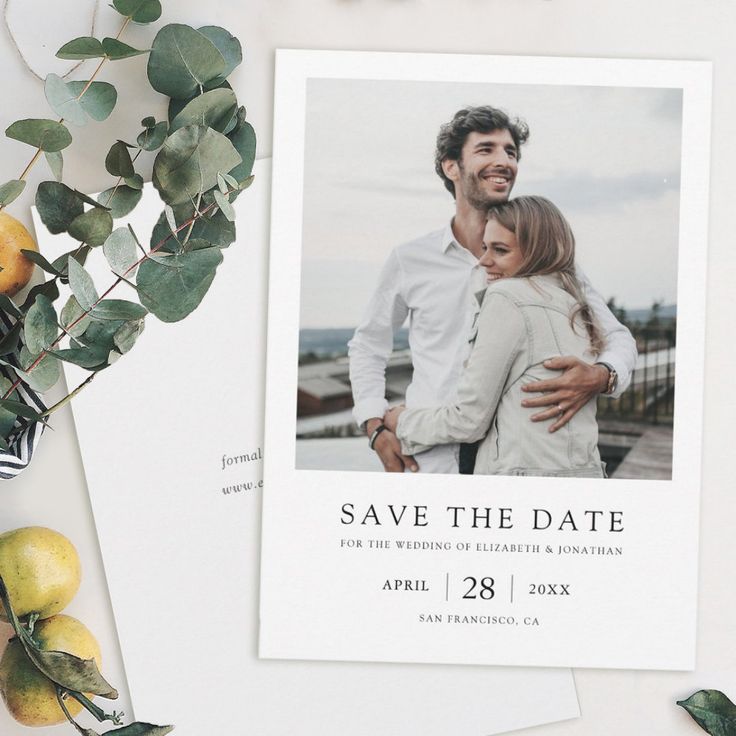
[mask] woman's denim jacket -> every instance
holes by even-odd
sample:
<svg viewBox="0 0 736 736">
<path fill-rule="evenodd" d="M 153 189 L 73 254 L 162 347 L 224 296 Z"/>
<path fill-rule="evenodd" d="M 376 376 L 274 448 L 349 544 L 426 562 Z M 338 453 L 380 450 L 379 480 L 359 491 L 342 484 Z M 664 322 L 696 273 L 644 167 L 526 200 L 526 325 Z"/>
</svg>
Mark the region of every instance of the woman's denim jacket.
<svg viewBox="0 0 736 736">
<path fill-rule="evenodd" d="M 565 425 L 553 434 L 548 431 L 551 422 L 532 422 L 529 417 L 540 409 L 524 408 L 520 402 L 528 396 L 520 390 L 523 385 L 559 376 L 559 372 L 546 369 L 542 362 L 556 356 L 573 356 L 592 362 L 588 334 L 580 319 L 571 324 L 571 315 L 576 305 L 574 298 L 562 288 L 559 276 L 553 274 L 523 278 L 504 278 L 493 283 L 478 296 L 481 303 L 471 338 L 474 345 L 461 377 L 456 402 L 442 407 L 406 409 L 399 417 L 397 432 L 404 453 L 414 455 L 438 444 L 475 441 L 484 438 L 479 448 L 474 473 L 482 474 L 604 477 L 597 444 L 596 400 L 591 400 Z"/>
</svg>

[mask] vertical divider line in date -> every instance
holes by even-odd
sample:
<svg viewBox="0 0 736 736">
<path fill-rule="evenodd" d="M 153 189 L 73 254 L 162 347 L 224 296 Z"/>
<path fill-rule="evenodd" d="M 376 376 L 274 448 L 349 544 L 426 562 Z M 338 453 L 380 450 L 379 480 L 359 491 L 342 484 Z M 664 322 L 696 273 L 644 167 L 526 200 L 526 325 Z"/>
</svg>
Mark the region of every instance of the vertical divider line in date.
<svg viewBox="0 0 736 736">
<path fill-rule="evenodd" d="M 449 573 L 450 572 L 446 573 L 446 594 L 445 601 L 448 602 L 449 600 Z"/>
<path fill-rule="evenodd" d="M 514 583 L 514 577 L 512 573 L 511 578 L 510 597 L 510 602 L 513 603 Z"/>
</svg>

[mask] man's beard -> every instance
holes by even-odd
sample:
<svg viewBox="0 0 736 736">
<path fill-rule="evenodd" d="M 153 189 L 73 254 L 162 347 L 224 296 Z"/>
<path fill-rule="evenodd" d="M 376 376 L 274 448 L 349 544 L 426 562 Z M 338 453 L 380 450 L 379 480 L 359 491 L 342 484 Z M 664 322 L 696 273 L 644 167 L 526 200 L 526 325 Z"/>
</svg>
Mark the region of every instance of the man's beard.
<svg viewBox="0 0 736 736">
<path fill-rule="evenodd" d="M 462 176 L 462 183 L 464 195 L 468 203 L 475 209 L 485 212 L 489 206 L 502 203 L 508 201 L 509 193 L 493 192 L 488 192 L 483 188 L 481 179 L 476 174 L 468 173 L 460 161 L 458 162 L 459 170 Z"/>
</svg>

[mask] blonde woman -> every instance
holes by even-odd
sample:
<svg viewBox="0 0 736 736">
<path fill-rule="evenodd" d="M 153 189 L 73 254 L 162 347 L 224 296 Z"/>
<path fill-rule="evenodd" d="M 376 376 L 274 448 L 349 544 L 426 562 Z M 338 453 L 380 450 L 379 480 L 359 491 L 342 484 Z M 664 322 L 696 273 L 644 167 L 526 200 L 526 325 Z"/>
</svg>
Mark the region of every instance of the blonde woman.
<svg viewBox="0 0 736 736">
<path fill-rule="evenodd" d="M 592 363 L 604 345 L 601 334 L 575 274 L 575 242 L 570 226 L 555 205 L 542 197 L 519 197 L 489 209 L 480 264 L 486 269 L 488 288 L 479 294 L 480 308 L 471 338 L 474 344 L 460 381 L 457 398 L 451 405 L 410 410 L 399 406 L 387 412 L 383 423 L 400 438 L 403 453 L 411 456 L 440 444 L 481 441 L 475 465 L 475 474 L 604 477 L 597 445 L 596 401 L 591 399 L 562 429 L 550 433 L 548 424 L 529 421 L 534 410 L 522 407 L 522 385 L 553 377 L 555 372 L 544 367 L 543 361 L 558 356 L 572 355 Z"/>
</svg>

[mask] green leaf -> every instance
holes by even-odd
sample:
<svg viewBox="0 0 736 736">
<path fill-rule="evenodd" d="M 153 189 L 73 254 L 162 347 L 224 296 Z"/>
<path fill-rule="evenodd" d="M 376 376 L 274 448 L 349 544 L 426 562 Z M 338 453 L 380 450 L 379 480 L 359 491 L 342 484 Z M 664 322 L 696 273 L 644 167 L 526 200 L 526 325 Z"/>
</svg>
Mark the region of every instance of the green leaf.
<svg viewBox="0 0 736 736">
<path fill-rule="evenodd" d="M 26 249 L 22 249 L 21 253 L 27 258 L 46 272 L 54 276 L 60 276 L 63 274 L 40 253 L 36 251 Z"/>
<path fill-rule="evenodd" d="M 121 184 L 120 186 L 107 189 L 100 194 L 97 201 L 102 205 L 110 208 L 110 214 L 113 219 L 118 219 L 127 215 L 135 208 L 140 201 L 142 196 L 142 190 L 129 187 Z"/>
<path fill-rule="evenodd" d="M 17 321 L 0 340 L 0 356 L 5 356 L 14 353 L 17 349 L 23 324 L 19 321 Z M 0 397 L 5 393 L 0 391 Z"/>
<path fill-rule="evenodd" d="M 215 45 L 205 36 L 189 26 L 178 24 L 170 24 L 162 28 L 155 37 L 148 61 L 148 76 L 152 87 L 157 91 L 170 97 L 179 98 L 191 97 L 202 86 L 222 75 L 226 67 L 225 59 Z"/>
<path fill-rule="evenodd" d="M 47 181 L 40 183 L 37 190 L 35 203 L 42 221 L 51 234 L 58 234 L 66 231 L 74 219 L 84 212 L 83 203 L 72 189 L 59 182 Z"/>
<path fill-rule="evenodd" d="M 130 321 L 121 326 L 114 336 L 114 344 L 121 354 L 127 353 L 134 345 L 138 338 L 144 330 L 145 326 L 145 321 L 141 320 Z"/>
<path fill-rule="evenodd" d="M 159 726 L 150 724 L 143 722 L 136 722 L 106 733 L 116 736 L 165 736 L 171 732 L 174 728 L 173 726 Z"/>
<path fill-rule="evenodd" d="M 103 246 L 103 252 L 113 273 L 119 276 L 125 275 L 131 277 L 135 272 L 130 270 L 137 261 L 137 250 L 135 237 L 128 227 L 122 227 L 113 231 L 108 238 Z"/>
<path fill-rule="evenodd" d="M 16 415 L 29 419 L 34 419 L 39 416 L 38 411 L 28 405 L 18 401 L 0 399 L 0 408 L 12 412 Z M 4 392 L 13 384 L 9 383 L 8 384 Z"/>
<path fill-rule="evenodd" d="M 80 60 L 94 58 L 101 58 L 105 56 L 105 51 L 100 41 L 93 37 L 79 37 L 67 43 L 59 49 L 56 55 L 59 59 Z"/>
<path fill-rule="evenodd" d="M 23 191 L 26 184 L 25 180 L 11 180 L 0 186 L 0 207 L 4 207 L 14 201 Z"/>
<path fill-rule="evenodd" d="M 170 134 L 187 125 L 197 124 L 209 127 L 219 132 L 224 132 L 236 114 L 238 109 L 236 96 L 231 89 L 222 88 L 212 90 L 193 98 L 173 120 L 170 127 Z"/>
<path fill-rule="evenodd" d="M 12 123 L 5 131 L 7 137 L 19 141 L 48 152 L 56 152 L 62 150 L 71 144 L 72 136 L 66 127 L 61 123 L 53 120 L 43 119 L 24 119 Z"/>
<path fill-rule="evenodd" d="M 8 437 L 13 428 L 16 420 L 17 414 L 9 408 L 2 406 L 2 402 L 0 402 L 0 437 Z M 13 384 L 10 380 L 0 375 L 0 396 L 4 396 Z M 13 391 L 10 397 L 17 397 L 17 392 Z"/>
<path fill-rule="evenodd" d="M 168 133 L 168 123 L 164 121 L 152 127 L 148 128 L 138 136 L 137 141 L 138 146 L 146 151 L 153 151 L 158 149 L 163 143 Z"/>
<path fill-rule="evenodd" d="M 736 732 L 736 707 L 725 694 L 717 690 L 702 690 L 695 693 L 685 700 L 676 703 L 685 709 L 704 731 L 713 736 L 734 736 Z"/>
<path fill-rule="evenodd" d="M 0 294 L 0 309 L 10 315 L 16 318 L 20 318 L 24 315 L 21 311 L 8 296 L 4 294 Z"/>
<path fill-rule="evenodd" d="M 91 246 L 98 246 L 103 244 L 111 232 L 113 227 L 113 220 L 110 212 L 100 208 L 96 207 L 76 217 L 69 226 L 68 232 L 71 237 L 81 242 L 86 243 Z"/>
<path fill-rule="evenodd" d="M 52 351 L 52 354 L 56 357 L 65 362 L 69 362 L 89 370 L 104 368 L 107 364 L 109 351 L 101 347 L 76 347 Z"/>
<path fill-rule="evenodd" d="M 240 156 L 230 141 L 223 135 L 203 126 L 190 125 L 180 129 L 168 137 L 161 150 L 156 157 L 153 168 L 153 183 L 164 201 L 171 205 L 179 204 L 195 199 L 200 192 L 207 191 L 215 186 L 218 172 L 229 172 L 241 162 Z"/>
<path fill-rule="evenodd" d="M 210 88 L 222 83 L 230 74 L 242 61 L 242 48 L 239 40 L 225 29 L 217 26 L 205 26 L 198 29 L 199 32 L 206 37 L 213 43 L 223 56 L 225 63 L 225 68 L 221 74 L 207 84 Z"/>
<path fill-rule="evenodd" d="M 47 353 L 33 370 L 25 371 L 23 375 L 24 379 L 34 391 L 44 392 L 49 390 L 58 382 L 61 372 L 61 367 L 58 359 Z M 23 347 L 20 357 L 23 365 L 29 365 L 33 363 L 35 359 Z M 34 412 L 34 416 L 26 417 L 33 419 L 38 418 L 38 413 Z"/>
<path fill-rule="evenodd" d="M 103 121 L 107 119 L 115 107 L 117 100 L 117 91 L 113 85 L 105 82 L 92 82 L 79 100 L 79 104 L 84 112 L 95 121 Z M 70 90 L 77 98 L 89 82 L 84 81 L 73 81 L 66 84 Z"/>
<path fill-rule="evenodd" d="M 134 176 L 135 172 L 127 144 L 119 140 L 111 148 L 106 156 L 105 165 L 106 170 L 113 176 L 124 177 L 129 177 Z"/>
<path fill-rule="evenodd" d="M 55 301 L 59 296 L 59 292 L 57 284 L 55 280 L 50 280 L 44 283 L 38 284 L 29 291 L 27 296 L 21 307 L 22 311 L 27 311 L 32 305 L 39 295 L 43 295 L 51 301 Z"/>
<path fill-rule="evenodd" d="M 84 126 L 87 122 L 87 118 L 77 97 L 62 79 L 57 74 L 48 74 L 45 81 L 44 89 L 46 98 L 53 111 L 62 118 L 78 126 Z"/>
<path fill-rule="evenodd" d="M 0 601 L 19 640 L 31 662 L 47 677 L 65 689 L 74 691 L 92 693 L 108 698 L 117 698 L 118 694 L 104 679 L 99 672 L 93 659 L 83 660 L 73 655 L 56 651 L 43 651 L 38 648 L 28 632 L 20 623 L 11 606 L 6 586 L 0 576 Z"/>
<path fill-rule="evenodd" d="M 141 175 L 136 173 L 133 176 L 125 178 L 125 182 L 128 187 L 138 190 L 142 190 L 144 183 L 143 179 Z"/>
<path fill-rule="evenodd" d="M 60 316 L 62 326 L 64 327 L 65 331 L 73 337 L 79 337 L 90 325 L 92 319 L 80 305 L 75 296 L 71 295 L 62 309 Z"/>
<path fill-rule="evenodd" d="M 144 24 L 154 22 L 160 18 L 162 10 L 159 0 L 113 0 L 113 5 L 118 12 L 127 17 L 131 17 L 134 22 Z"/>
<path fill-rule="evenodd" d="M 107 37 L 102 40 L 102 46 L 106 55 L 111 61 L 125 59 L 140 55 L 147 53 L 147 50 L 143 50 L 137 49 L 114 38 Z"/>
<path fill-rule="evenodd" d="M 69 256 L 68 263 L 68 267 L 69 285 L 80 306 L 88 313 L 93 305 L 99 298 L 91 277 L 79 263 L 73 258 Z"/>
<path fill-rule="evenodd" d="M 165 257 L 149 257 L 140 265 L 137 282 L 141 303 L 163 322 L 175 322 L 184 318 L 198 306 L 212 283 L 217 267 L 223 261 L 220 249 L 213 247 Z"/>
<path fill-rule="evenodd" d="M 247 121 L 242 121 L 239 126 L 228 136 L 230 140 L 240 156 L 242 160 L 240 164 L 229 172 L 239 183 L 243 183 L 251 174 L 255 160 L 256 152 L 256 135 L 252 126 Z"/>
<path fill-rule="evenodd" d="M 38 294 L 27 313 L 24 325 L 24 339 L 25 345 L 32 356 L 37 356 L 51 345 L 58 335 L 58 329 L 56 313 L 50 300 L 42 294 Z"/>
<path fill-rule="evenodd" d="M 152 129 L 156 124 L 155 117 L 151 116 L 147 116 L 141 120 L 141 125 L 146 129 Z"/>
<path fill-rule="evenodd" d="M 61 181 L 63 177 L 63 155 L 59 152 L 45 152 L 44 154 L 49 167 L 57 182 Z"/>
<path fill-rule="evenodd" d="M 107 299 L 102 301 L 92 310 L 91 315 L 94 319 L 105 320 L 122 320 L 126 321 L 142 319 L 149 313 L 144 307 L 134 302 L 124 300 L 112 299 Z"/>
<path fill-rule="evenodd" d="M 235 212 L 227 196 L 218 190 L 214 190 L 214 196 L 218 206 L 227 220 L 231 222 L 235 220 Z"/>
</svg>

